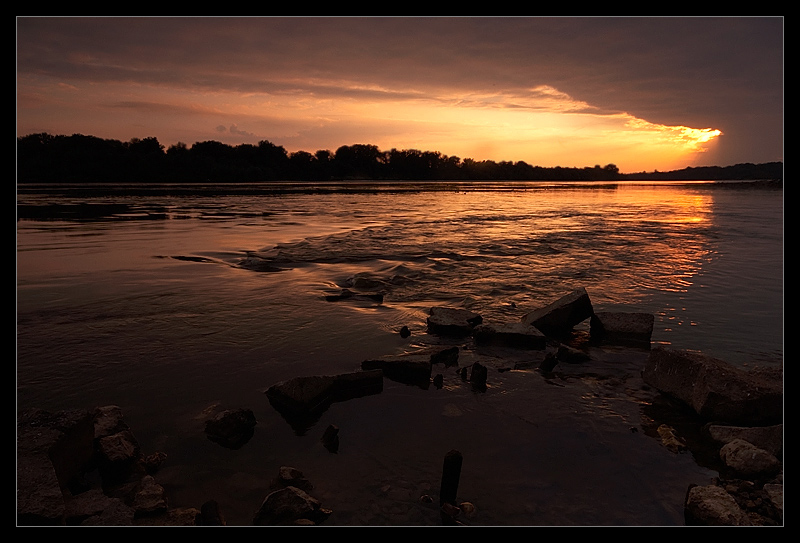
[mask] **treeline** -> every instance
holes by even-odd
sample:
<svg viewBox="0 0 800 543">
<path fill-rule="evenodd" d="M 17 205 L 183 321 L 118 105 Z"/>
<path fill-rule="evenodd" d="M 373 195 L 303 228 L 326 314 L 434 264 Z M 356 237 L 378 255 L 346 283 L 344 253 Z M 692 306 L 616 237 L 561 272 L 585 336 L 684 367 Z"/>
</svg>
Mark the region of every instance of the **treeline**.
<svg viewBox="0 0 800 543">
<path fill-rule="evenodd" d="M 581 168 L 533 166 L 521 161 L 513 162 L 478 161 L 413 149 L 382 151 L 373 145 L 363 144 L 343 146 L 333 151 L 328 150 L 287 152 L 284 148 L 268 141 L 232 146 L 216 141 L 199 142 L 189 146 L 179 143 L 166 148 L 156 138 L 134 139 L 127 142 L 77 134 L 69 136 L 38 133 L 17 138 L 17 183 L 31 183 L 186 182 L 241 183 L 279 181 L 316 181 L 361 179 L 378 180 L 486 180 L 611 181 L 674 174 L 621 174 L 615 164 Z M 728 179 L 765 178 L 760 175 L 754 177 L 727 177 Z M 729 175 L 734 175 L 734 170 L 722 168 Z M 690 173 L 700 175 L 702 168 Z M 676 177 L 656 177 L 660 179 L 676 179 Z"/>
</svg>

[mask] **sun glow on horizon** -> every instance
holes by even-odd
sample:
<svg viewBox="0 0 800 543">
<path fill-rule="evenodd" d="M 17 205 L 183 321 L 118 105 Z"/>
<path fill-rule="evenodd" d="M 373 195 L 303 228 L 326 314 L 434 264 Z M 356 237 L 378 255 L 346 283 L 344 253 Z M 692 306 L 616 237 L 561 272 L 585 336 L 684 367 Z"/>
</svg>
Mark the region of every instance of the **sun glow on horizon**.
<svg viewBox="0 0 800 543">
<path fill-rule="evenodd" d="M 327 150 L 357 143 L 371 143 L 382 149 L 416 149 L 476 160 L 519 161 L 542 167 L 581 167 L 614 163 L 624 172 L 666 170 L 687 167 L 723 133 L 718 129 L 660 125 L 626 113 L 601 111 L 590 104 L 575 99 L 552 86 L 542 85 L 517 91 L 491 92 L 430 88 L 393 89 L 344 81 L 281 82 L 281 92 L 201 92 L 175 88 L 128 87 L 122 102 L 119 87 L 110 86 L 108 93 L 96 87 L 83 93 L 73 105 L 71 128 L 58 133 L 82 133 L 123 140 L 155 136 L 165 146 L 216 139 L 232 145 L 266 140 L 285 147 L 289 152 Z M 26 117 L 30 126 L 52 126 L 63 110 L 64 100 L 56 104 L 32 106 Z M 19 135 L 50 130 L 34 130 Z"/>
</svg>

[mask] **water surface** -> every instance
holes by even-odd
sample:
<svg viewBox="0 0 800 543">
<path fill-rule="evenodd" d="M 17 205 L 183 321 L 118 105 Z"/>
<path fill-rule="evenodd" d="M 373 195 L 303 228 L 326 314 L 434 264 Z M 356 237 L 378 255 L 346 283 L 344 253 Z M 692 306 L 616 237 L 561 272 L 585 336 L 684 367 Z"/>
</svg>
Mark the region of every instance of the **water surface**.
<svg viewBox="0 0 800 543">
<path fill-rule="evenodd" d="M 174 505 L 198 506 L 206 499 L 218 499 L 234 523 L 247 524 L 280 465 L 294 465 L 307 473 L 324 505 L 334 510 L 331 524 L 436 524 L 437 515 L 417 500 L 422 493 L 437 494 L 443 454 L 456 447 L 466 455 L 462 493 L 482 510 L 477 524 L 681 524 L 685 486 L 714 473 L 688 454 L 674 456 L 642 431 L 645 404 L 635 379 L 647 352 L 619 358 L 612 349 L 602 361 L 618 381 L 582 375 L 575 369 L 558 382 L 531 371 L 493 372 L 487 393 L 477 394 L 448 372 L 444 389 L 423 389 L 388 382 L 382 394 L 334 405 L 306 435 L 298 435 L 269 405 L 262 392 L 272 384 L 295 376 L 356 371 L 365 358 L 411 351 L 444 341 L 425 332 L 425 316 L 434 304 L 469 308 L 491 322 L 512 321 L 578 287 L 586 287 L 596 311 L 643 311 L 655 314 L 654 344 L 700 350 L 744 367 L 783 363 L 783 192 L 706 183 L 532 184 L 366 184 L 217 187 L 114 188 L 86 191 L 56 187 L 19 187 L 17 202 L 17 406 L 56 409 L 111 404 L 121 405 L 144 449 L 166 450 L 170 459 L 162 474 Z M 239 451 L 226 450 L 203 438 L 202 422 L 210 411 L 235 407 L 252 407 L 260 420 L 254 439 Z M 321 449 L 317 439 L 329 422 L 342 427 L 343 450 L 334 456 Z M 324 301 L 342 289 L 384 294 L 384 303 Z M 480 358 L 480 352 L 462 352 L 463 365 Z M 407 340 L 396 333 L 405 324 L 413 333 Z"/>
</svg>

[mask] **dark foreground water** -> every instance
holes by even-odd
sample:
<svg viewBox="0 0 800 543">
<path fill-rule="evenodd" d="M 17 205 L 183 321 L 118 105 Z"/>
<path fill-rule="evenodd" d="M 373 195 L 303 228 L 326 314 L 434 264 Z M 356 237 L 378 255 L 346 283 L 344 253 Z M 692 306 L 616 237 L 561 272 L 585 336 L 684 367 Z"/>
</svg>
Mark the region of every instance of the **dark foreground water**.
<svg viewBox="0 0 800 543">
<path fill-rule="evenodd" d="M 357 371 L 365 359 L 449 342 L 425 333 L 425 318 L 431 306 L 464 307 L 483 314 L 485 322 L 510 322 L 578 287 L 586 287 L 596 311 L 643 311 L 655 314 L 654 344 L 699 350 L 743 367 L 783 363 L 783 192 L 734 184 L 372 184 L 197 187 L 120 187 L 89 191 L 62 187 L 17 187 L 17 408 L 63 409 L 119 404 L 145 452 L 165 451 L 169 458 L 156 478 L 166 487 L 172 506 L 197 507 L 210 498 L 218 501 L 230 524 L 249 524 L 282 464 L 301 469 L 315 486 L 311 493 L 333 512 L 327 525 L 440 525 L 437 507 L 443 457 L 451 448 L 464 456 L 458 497 L 478 506 L 472 525 L 682 525 L 682 500 L 689 484 L 704 484 L 717 474 L 713 459 L 691 452 L 676 454 L 662 446 L 652 430 L 660 415 L 658 395 L 643 388 L 639 375 L 647 351 L 592 348 L 593 362 L 544 375 L 534 370 L 502 371 L 528 355 L 512 352 L 482 352 L 463 344 L 460 366 L 479 361 L 490 367 L 488 390 L 476 393 L 452 369 L 436 368 L 444 377 L 444 388 L 410 386 L 386 380 L 381 394 L 333 404 L 315 424 L 298 432 L 271 407 L 263 393 L 270 385 L 297 376 Z M 204 437 L 203 422 L 216 411 L 241 407 L 253 409 L 259 422 L 252 440 L 238 450 L 225 449 Z M 343 289 L 384 293 L 384 303 L 325 300 Z M 329 423 L 340 427 L 341 450 L 330 454 L 318 440 Z M 397 331 L 406 324 L 413 334 L 404 340 Z M 434 505 L 419 501 L 422 494 L 434 496 Z"/>
</svg>

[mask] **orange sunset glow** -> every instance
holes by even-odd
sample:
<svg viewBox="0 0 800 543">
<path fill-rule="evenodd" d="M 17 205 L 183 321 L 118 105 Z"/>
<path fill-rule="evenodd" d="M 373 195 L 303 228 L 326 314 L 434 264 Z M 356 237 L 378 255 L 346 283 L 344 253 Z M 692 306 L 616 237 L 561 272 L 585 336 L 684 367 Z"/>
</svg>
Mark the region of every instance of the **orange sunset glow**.
<svg viewBox="0 0 800 543">
<path fill-rule="evenodd" d="M 623 172 L 681 169 L 685 167 L 782 160 L 782 20 L 778 18 L 400 18 L 122 18 L 25 18 L 17 18 L 17 133 L 83 134 L 123 141 L 154 136 L 163 146 L 214 140 L 233 145 L 267 140 L 291 152 L 329 150 L 356 143 L 374 144 L 381 149 L 417 149 L 477 160 L 518 161 L 545 167 L 582 167 L 613 163 Z M 687 44 L 675 38 L 689 34 L 695 38 Z"/>
</svg>

